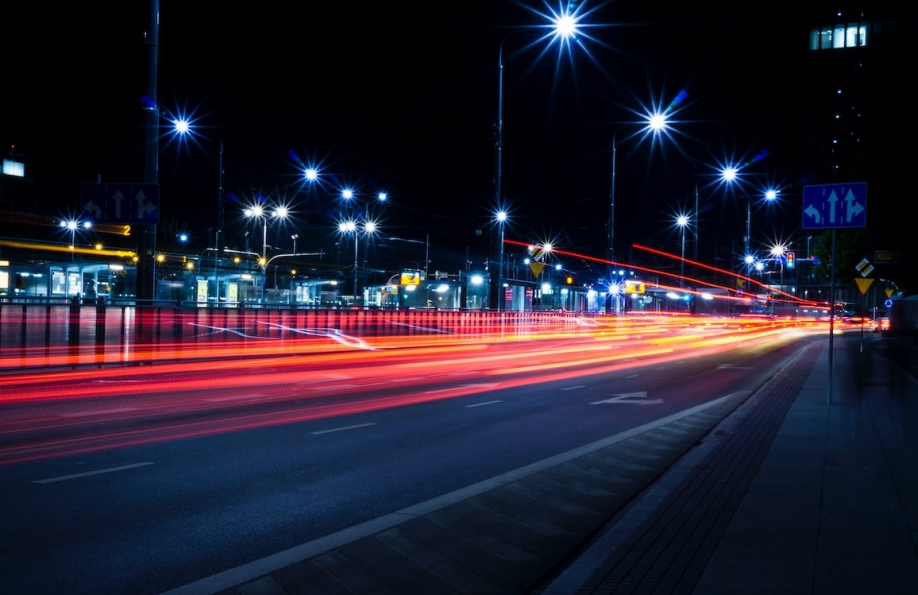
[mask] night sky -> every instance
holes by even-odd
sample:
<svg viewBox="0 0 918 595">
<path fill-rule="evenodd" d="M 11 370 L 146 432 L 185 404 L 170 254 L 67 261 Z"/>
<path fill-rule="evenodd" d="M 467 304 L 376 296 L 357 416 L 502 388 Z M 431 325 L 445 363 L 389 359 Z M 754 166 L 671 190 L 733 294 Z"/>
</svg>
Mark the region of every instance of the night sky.
<svg viewBox="0 0 918 595">
<path fill-rule="evenodd" d="M 625 261 L 632 242 L 675 248 L 674 214 L 692 209 L 696 184 L 701 194 L 700 230 L 706 241 L 743 241 L 744 204 L 715 185 L 717 166 L 735 163 L 789 188 L 807 174 L 796 170 L 806 26 L 773 5 L 762 15 L 743 5 L 586 2 L 570 5 L 582 19 L 577 42 L 562 49 L 544 39 L 544 16 L 560 10 L 558 3 L 490 1 L 407 3 L 295 3 L 268 1 L 236 5 L 220 2 L 160 3 L 158 103 L 162 118 L 159 166 L 161 226 L 165 230 L 184 229 L 203 246 L 216 221 L 219 147 L 223 142 L 226 243 L 239 246 L 247 226 L 241 215 L 244 205 L 260 198 L 292 205 L 294 217 L 272 233 L 269 244 L 300 234 L 299 250 L 328 250 L 334 239 L 342 186 L 354 187 L 361 202 L 386 189 L 392 199 L 379 213 L 384 236 L 430 241 L 432 268 L 460 268 L 468 254 L 486 253 L 497 203 L 494 194 L 495 155 L 493 129 L 498 107 L 498 52 L 504 39 L 504 150 L 501 188 L 511 217 L 506 236 L 526 242 L 551 241 L 563 248 L 604 257 L 611 181 L 611 138 L 616 137 L 616 253 Z M 144 1 L 47 5 L 23 2 L 6 8 L 0 27 L 6 81 L 0 99 L 0 137 L 5 157 L 13 154 L 37 181 L 38 205 L 53 219 L 79 210 L 82 183 L 143 181 L 142 99 L 148 76 L 142 42 L 150 8 Z M 799 204 L 790 201 L 771 214 L 767 229 L 793 236 L 799 221 Z M 672 129 L 669 137 L 644 137 L 645 113 L 669 110 Z M 188 115 L 196 126 L 193 142 L 169 140 L 170 118 Z M 312 189 L 303 186 L 301 172 L 306 163 L 319 168 L 320 182 Z"/>
</svg>

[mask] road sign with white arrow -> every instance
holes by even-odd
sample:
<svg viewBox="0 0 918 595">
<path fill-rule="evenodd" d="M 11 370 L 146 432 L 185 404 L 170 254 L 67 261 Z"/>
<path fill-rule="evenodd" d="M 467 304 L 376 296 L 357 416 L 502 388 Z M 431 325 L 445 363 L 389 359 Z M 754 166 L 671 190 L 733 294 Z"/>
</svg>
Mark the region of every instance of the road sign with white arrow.
<svg viewBox="0 0 918 595">
<path fill-rule="evenodd" d="M 843 183 L 839 184 L 811 185 L 803 187 L 803 229 L 859 228 L 866 226 L 866 205 L 867 183 Z"/>
<path fill-rule="evenodd" d="M 158 208 L 160 188 L 158 184 L 105 183 L 101 184 L 83 184 L 81 195 L 83 212 L 94 224 L 103 223 L 153 224 L 158 223 L 159 213 Z"/>
</svg>

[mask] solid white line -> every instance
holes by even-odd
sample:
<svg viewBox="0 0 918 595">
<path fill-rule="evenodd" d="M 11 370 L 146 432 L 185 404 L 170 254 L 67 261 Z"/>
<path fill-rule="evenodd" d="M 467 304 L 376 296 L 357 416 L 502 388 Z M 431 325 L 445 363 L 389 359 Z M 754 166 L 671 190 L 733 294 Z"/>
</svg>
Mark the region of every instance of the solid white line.
<svg viewBox="0 0 918 595">
<path fill-rule="evenodd" d="M 362 424 L 341 427 L 318 431 L 309 433 L 313 435 L 318 435 L 336 432 L 343 431 L 365 427 L 377 425 L 376 423 L 366 423 Z"/>
<path fill-rule="evenodd" d="M 441 509 L 451 504 L 477 495 L 595 451 L 704 410 L 745 393 L 733 393 L 621 433 L 517 469 L 429 500 L 339 531 L 334 533 L 173 589 L 160 595 L 212 595 L 253 580 L 295 563 L 327 552 L 357 540 L 386 530 L 418 517 Z"/>
<path fill-rule="evenodd" d="M 586 388 L 586 385 L 576 385 L 578 386 L 573 386 L 560 389 L 563 391 L 575 390 L 577 389 Z"/>
<path fill-rule="evenodd" d="M 487 405 L 496 404 L 502 402 L 501 400 L 494 400 L 492 401 L 483 402 L 466 405 L 465 406 L 466 408 L 470 408 L 483 406 Z"/>
<path fill-rule="evenodd" d="M 97 475 L 125 470 L 155 464 L 151 462 L 143 462 L 87 472 L 32 481 L 33 483 L 40 484 L 46 484 Z"/>
</svg>

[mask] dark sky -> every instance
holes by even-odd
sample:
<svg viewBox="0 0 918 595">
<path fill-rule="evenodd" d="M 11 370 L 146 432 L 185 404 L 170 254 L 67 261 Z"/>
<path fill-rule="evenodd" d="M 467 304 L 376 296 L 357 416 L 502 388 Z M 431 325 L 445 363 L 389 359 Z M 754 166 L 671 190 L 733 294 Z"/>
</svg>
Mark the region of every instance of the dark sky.
<svg viewBox="0 0 918 595">
<path fill-rule="evenodd" d="M 162 118 L 159 166 L 161 226 L 177 225 L 193 233 L 201 244 L 216 219 L 219 145 L 224 146 L 226 242 L 242 242 L 244 205 L 260 196 L 292 204 L 295 218 L 284 225 L 301 235 L 299 250 L 326 249 L 339 213 L 339 188 L 352 185 L 362 200 L 385 188 L 392 200 L 380 214 L 385 235 L 424 240 L 458 258 L 455 265 L 438 252 L 441 268 L 459 267 L 468 252 L 487 251 L 487 237 L 497 205 L 494 195 L 495 156 L 493 130 L 498 104 L 498 52 L 504 39 L 504 147 L 502 189 L 511 218 L 506 235 L 524 241 L 545 241 L 600 257 L 605 254 L 611 173 L 611 137 L 616 135 L 616 252 L 624 256 L 632 242 L 674 242 L 673 213 L 692 208 L 695 184 L 700 184 L 706 233 L 742 236 L 743 210 L 710 186 L 717 165 L 769 154 L 750 168 L 779 181 L 792 182 L 800 173 L 793 170 L 805 29 L 772 3 L 762 14 L 744 5 L 709 3 L 584 2 L 575 5 L 586 27 L 566 53 L 540 39 L 545 30 L 525 27 L 546 22 L 538 15 L 559 11 L 558 3 L 490 1 L 408 3 L 172 2 L 160 2 L 158 102 Z M 147 91 L 148 70 L 142 42 L 150 7 L 143 2 L 69 3 L 53 6 L 24 2 L 5 8 L 0 30 L 5 79 L 0 100 L 0 142 L 7 157 L 12 147 L 38 185 L 39 205 L 54 217 L 79 209 L 81 183 L 143 181 L 142 95 Z M 672 137 L 644 140 L 640 115 L 654 107 L 672 110 Z M 166 139 L 172 114 L 190 114 L 196 124 L 196 142 L 180 144 Z M 303 191 L 299 175 L 305 163 L 318 165 L 321 183 L 311 193 Z M 800 218 L 789 208 L 790 228 Z"/>
</svg>

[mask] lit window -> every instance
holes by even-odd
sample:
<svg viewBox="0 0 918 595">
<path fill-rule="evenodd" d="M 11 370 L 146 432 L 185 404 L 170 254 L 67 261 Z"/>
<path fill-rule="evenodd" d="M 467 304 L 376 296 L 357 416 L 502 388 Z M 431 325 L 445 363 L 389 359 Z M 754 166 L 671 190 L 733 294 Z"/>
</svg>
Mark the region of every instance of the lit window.
<svg viewBox="0 0 918 595">
<path fill-rule="evenodd" d="M 844 33 L 845 29 L 840 26 L 836 26 L 832 33 L 832 47 L 837 49 L 839 48 L 843 48 L 845 39 Z"/>
</svg>

